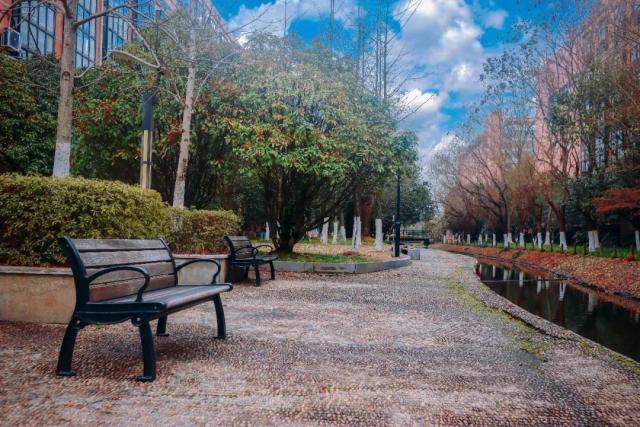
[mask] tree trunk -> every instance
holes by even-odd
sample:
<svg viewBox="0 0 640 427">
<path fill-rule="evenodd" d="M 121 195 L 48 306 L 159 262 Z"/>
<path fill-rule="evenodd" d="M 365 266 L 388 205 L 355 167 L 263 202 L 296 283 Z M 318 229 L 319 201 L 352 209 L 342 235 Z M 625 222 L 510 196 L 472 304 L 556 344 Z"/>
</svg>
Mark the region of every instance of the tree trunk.
<svg viewBox="0 0 640 427">
<path fill-rule="evenodd" d="M 329 221 L 329 217 L 325 217 L 324 220 L 322 227 L 321 234 L 321 242 L 324 246 L 328 244 L 328 237 Z"/>
<path fill-rule="evenodd" d="M 266 225 L 265 236 L 264 240 L 270 240 L 270 229 L 269 222 L 266 222 Z"/>
<path fill-rule="evenodd" d="M 196 74 L 196 51 L 195 30 L 192 26 L 189 36 L 189 62 L 184 103 L 182 122 L 182 131 L 178 163 L 173 198 L 173 207 L 180 208 L 184 208 L 186 183 L 186 178 L 188 166 L 191 123 L 193 109 L 194 93 Z"/>
<path fill-rule="evenodd" d="M 375 248 L 378 252 L 383 250 L 383 228 L 382 219 L 380 218 L 376 218 L 375 223 Z"/>
<path fill-rule="evenodd" d="M 357 252 L 360 248 L 361 242 L 361 222 L 359 217 L 354 217 L 352 236 L 352 249 Z"/>
<path fill-rule="evenodd" d="M 503 244 L 504 248 L 509 248 L 509 241 L 508 234 L 503 234 Z"/>
<path fill-rule="evenodd" d="M 496 235 L 494 232 L 492 235 L 492 247 L 496 247 L 497 244 L 496 239 Z"/>
<path fill-rule="evenodd" d="M 519 235 L 519 246 L 520 248 L 524 248 L 525 246 L 525 234 L 522 232 L 520 232 Z"/>
<path fill-rule="evenodd" d="M 590 253 L 595 252 L 595 248 L 594 241 L 593 232 L 594 231 L 591 230 L 587 231 L 588 243 L 588 250 Z"/>
<path fill-rule="evenodd" d="M 53 176 L 58 177 L 66 177 L 70 175 L 70 161 L 72 134 L 73 100 L 74 79 L 75 67 L 74 60 L 75 56 L 76 34 L 76 29 L 73 24 L 76 20 L 77 0 L 69 0 L 67 3 L 68 10 L 64 12 L 63 39 L 63 48 L 60 63 L 60 77 L 59 100 L 57 116 L 56 144 L 55 149 L 53 171 Z"/>
<path fill-rule="evenodd" d="M 537 234 L 537 244 L 539 249 L 542 248 L 543 240 L 542 236 L 542 232 L 540 230 Z"/>
<path fill-rule="evenodd" d="M 333 221 L 332 240 L 332 245 L 337 245 L 338 241 L 338 233 L 339 223 L 336 218 L 336 220 Z"/>
<path fill-rule="evenodd" d="M 343 243 L 347 241 L 346 233 L 345 220 L 345 216 L 343 210 L 340 215 L 340 224 L 339 233 L 340 239 Z"/>
<path fill-rule="evenodd" d="M 366 237 L 370 237 L 372 235 L 371 231 L 372 213 L 374 201 L 374 196 L 369 194 L 364 196 L 360 199 L 360 216 L 362 223 L 362 235 Z"/>
</svg>

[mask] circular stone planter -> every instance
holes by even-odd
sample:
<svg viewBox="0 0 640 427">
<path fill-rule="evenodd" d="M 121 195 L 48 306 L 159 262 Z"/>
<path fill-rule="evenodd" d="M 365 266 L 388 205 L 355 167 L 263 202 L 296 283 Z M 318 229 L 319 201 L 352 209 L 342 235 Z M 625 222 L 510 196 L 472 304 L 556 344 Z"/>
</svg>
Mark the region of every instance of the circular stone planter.
<svg viewBox="0 0 640 427">
<path fill-rule="evenodd" d="M 69 268 L 44 268 L 32 267 L 0 266 L 0 321 L 12 321 L 46 323 L 68 323 L 73 311 L 75 303 L 75 290 L 73 276 Z M 209 283 L 215 267 L 209 263 L 197 263 L 184 268 L 178 273 L 179 284 L 188 284 Z M 221 264 L 221 270 L 217 281 L 223 281 L 227 270 L 227 255 L 181 255 L 175 254 L 175 260 L 178 265 L 188 260 L 196 258 L 204 258 L 216 260 Z"/>
<path fill-rule="evenodd" d="M 274 261 L 274 266 L 276 271 L 299 272 L 331 274 L 360 274 L 398 268 L 406 266 L 412 262 L 410 256 L 404 256 L 396 259 L 381 261 L 358 263 L 333 263 L 281 261 L 280 260 Z"/>
</svg>

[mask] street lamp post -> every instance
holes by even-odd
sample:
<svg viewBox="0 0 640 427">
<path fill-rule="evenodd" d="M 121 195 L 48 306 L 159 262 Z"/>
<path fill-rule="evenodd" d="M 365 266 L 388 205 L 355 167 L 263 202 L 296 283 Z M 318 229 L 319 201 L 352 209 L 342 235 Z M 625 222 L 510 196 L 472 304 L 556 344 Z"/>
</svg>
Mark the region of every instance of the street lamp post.
<svg viewBox="0 0 640 427">
<path fill-rule="evenodd" d="M 396 202 L 395 226 L 394 249 L 394 256 L 399 258 L 400 254 L 400 229 L 401 225 L 400 218 L 400 205 L 401 201 L 400 182 L 400 171 L 398 168 L 397 175 Z"/>
<path fill-rule="evenodd" d="M 144 92 L 142 99 L 142 124 L 141 128 L 142 132 L 140 175 L 140 186 L 145 189 L 151 189 L 152 157 L 153 135 L 153 121 L 155 101 L 155 90 Z"/>
<path fill-rule="evenodd" d="M 153 123 L 155 100 L 155 95 L 158 90 L 161 75 L 163 70 L 160 66 L 152 64 L 128 52 L 119 50 L 112 50 L 109 54 L 112 58 L 120 62 L 135 64 L 152 71 L 156 73 L 155 83 L 152 90 L 144 92 L 142 98 L 142 117 L 141 132 L 142 130 L 140 173 L 140 186 L 145 189 L 151 189 L 152 158 L 153 144 Z"/>
</svg>

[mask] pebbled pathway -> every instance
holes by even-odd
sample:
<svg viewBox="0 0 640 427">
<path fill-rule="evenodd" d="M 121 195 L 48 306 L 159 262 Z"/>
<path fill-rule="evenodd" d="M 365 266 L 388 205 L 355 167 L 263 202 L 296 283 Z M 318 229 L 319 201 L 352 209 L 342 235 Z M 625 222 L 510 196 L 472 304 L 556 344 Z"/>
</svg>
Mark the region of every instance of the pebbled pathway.
<svg viewBox="0 0 640 427">
<path fill-rule="evenodd" d="M 149 385 L 132 380 L 142 369 L 137 331 L 129 324 L 86 328 L 80 332 L 74 360 L 76 378 L 57 378 L 54 374 L 57 351 L 65 327 L 56 325 L 0 323 L 0 425 L 97 424 L 141 425 L 156 424 L 278 424 L 328 424 L 394 425 L 411 424 L 471 425 L 640 425 L 640 379 L 630 366 L 574 340 L 545 335 L 495 309 L 488 308 L 475 296 L 483 292 L 473 272 L 473 259 L 434 250 L 423 251 L 423 260 L 401 269 L 362 275 L 336 276 L 289 275 L 256 288 L 241 283 L 224 298 L 229 336 L 225 341 L 215 340 L 214 308 L 207 304 L 169 317 L 169 337 L 157 339 L 158 379 Z"/>
</svg>

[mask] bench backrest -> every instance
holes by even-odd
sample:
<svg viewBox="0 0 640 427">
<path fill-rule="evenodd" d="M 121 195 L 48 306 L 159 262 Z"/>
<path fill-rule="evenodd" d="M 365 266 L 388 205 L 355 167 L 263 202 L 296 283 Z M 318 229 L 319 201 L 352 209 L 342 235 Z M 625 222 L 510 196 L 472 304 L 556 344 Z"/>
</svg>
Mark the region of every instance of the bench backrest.
<svg viewBox="0 0 640 427">
<path fill-rule="evenodd" d="M 118 266 L 133 266 L 145 268 L 150 276 L 150 282 L 145 291 L 169 287 L 177 284 L 176 267 L 172 253 L 164 241 L 160 239 L 151 240 L 115 239 L 71 239 L 64 237 L 60 241 L 61 246 L 71 265 L 74 275 L 77 299 L 77 303 L 96 302 L 135 294 L 144 283 L 144 278 L 139 272 L 131 271 L 117 271 L 98 277 L 92 283 L 88 283 L 87 278 L 99 271 L 109 267 Z"/>
<path fill-rule="evenodd" d="M 252 244 L 249 238 L 245 236 L 225 236 L 225 240 L 230 250 L 229 258 L 231 262 L 237 259 L 244 259 L 253 257 Z"/>
</svg>

